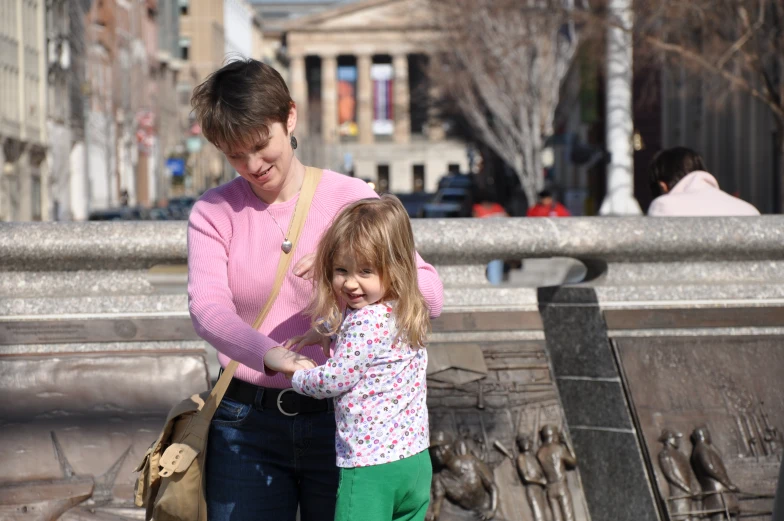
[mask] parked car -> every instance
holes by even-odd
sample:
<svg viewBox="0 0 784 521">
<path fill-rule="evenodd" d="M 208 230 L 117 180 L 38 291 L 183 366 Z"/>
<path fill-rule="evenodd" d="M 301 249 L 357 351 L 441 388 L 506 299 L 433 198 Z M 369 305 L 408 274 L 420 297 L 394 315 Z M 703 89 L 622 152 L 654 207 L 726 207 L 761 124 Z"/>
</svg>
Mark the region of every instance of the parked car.
<svg viewBox="0 0 784 521">
<path fill-rule="evenodd" d="M 149 220 L 176 220 L 171 211 L 168 207 L 157 207 L 149 209 Z"/>
<path fill-rule="evenodd" d="M 473 187 L 473 178 L 470 174 L 451 173 L 444 176 L 439 180 L 438 187 L 439 189 L 452 188 L 462 188 L 470 191 Z"/>
<path fill-rule="evenodd" d="M 414 218 L 421 217 L 424 205 L 428 203 L 432 199 L 433 195 L 432 193 L 418 192 L 402 194 L 395 194 L 400 200 L 407 212 L 410 218 Z"/>
<path fill-rule="evenodd" d="M 169 199 L 167 206 L 171 216 L 171 219 L 180 220 L 187 220 L 190 212 L 197 199 L 196 197 L 186 196 L 179 197 L 174 197 Z"/>
<path fill-rule="evenodd" d="M 426 218 L 470 217 L 471 213 L 471 191 L 465 188 L 443 188 L 438 191 L 430 202 L 423 205 L 420 216 Z"/>
<path fill-rule="evenodd" d="M 91 221 L 114 221 L 125 220 L 125 208 L 111 208 L 113 209 L 99 210 L 93 211 L 89 213 L 88 220 Z"/>
<path fill-rule="evenodd" d="M 101 210 L 91 211 L 87 219 L 90 221 L 108 221 L 131 220 L 145 220 L 149 218 L 148 210 L 142 207 L 120 207 Z"/>
</svg>

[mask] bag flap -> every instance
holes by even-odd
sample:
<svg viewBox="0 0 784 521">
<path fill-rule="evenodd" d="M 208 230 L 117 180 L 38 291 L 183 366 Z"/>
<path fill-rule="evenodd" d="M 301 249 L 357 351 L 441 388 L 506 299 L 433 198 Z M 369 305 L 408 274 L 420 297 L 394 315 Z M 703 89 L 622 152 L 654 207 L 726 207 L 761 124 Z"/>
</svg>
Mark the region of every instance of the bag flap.
<svg viewBox="0 0 784 521">
<path fill-rule="evenodd" d="M 161 468 L 160 475 L 166 478 L 175 472 L 182 472 L 188 469 L 188 468 L 201 451 L 185 443 L 174 443 L 166 449 L 161 458 L 160 463 Z"/>
<path fill-rule="evenodd" d="M 154 447 L 150 447 L 146 452 L 138 466 L 135 468 L 133 472 L 140 472 L 144 469 L 148 462 L 152 453 Z"/>
<path fill-rule="evenodd" d="M 196 412 L 202 408 L 210 391 L 206 391 L 200 394 L 195 394 L 188 398 L 180 402 L 169 411 L 167 418 L 167 422 L 172 420 L 177 417 L 187 413 Z"/>
</svg>

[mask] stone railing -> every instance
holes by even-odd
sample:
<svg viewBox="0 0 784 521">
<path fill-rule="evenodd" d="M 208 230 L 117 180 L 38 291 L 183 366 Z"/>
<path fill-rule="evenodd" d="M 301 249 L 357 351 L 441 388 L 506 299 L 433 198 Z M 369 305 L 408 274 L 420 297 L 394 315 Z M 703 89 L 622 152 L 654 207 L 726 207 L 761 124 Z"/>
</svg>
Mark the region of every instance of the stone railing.
<svg viewBox="0 0 784 521">
<path fill-rule="evenodd" d="M 418 251 L 439 270 L 445 285 L 445 313 L 432 326 L 429 402 L 433 427 L 474 438 L 502 489 L 500 512 L 504 519 L 530 519 L 529 506 L 516 487 L 514 466 L 498 446 L 510 453 L 520 432 L 536 434 L 543 423 L 557 424 L 577 455 L 579 470 L 567 474 L 577 519 L 666 519 L 668 486 L 657 459 L 661 428 L 690 430 L 708 424 L 730 475 L 741 489 L 760 498 L 741 497 L 746 512 L 767 510 L 781 455 L 784 403 L 777 391 L 784 362 L 784 217 L 687 219 L 605 218 L 414 221 Z M 205 387 L 215 375 L 214 354 L 192 331 L 185 292 L 186 226 L 184 222 L 0 224 L 0 393 L 0 462 L 0 516 L 23 508 L 60 508 L 65 520 L 87 498 L 111 515 L 139 517 L 128 509 L 133 468 L 171 403 Z M 490 286 L 484 275 L 486 263 L 494 259 L 568 259 L 582 274 L 580 283 L 537 288 L 535 284 Z M 24 454 L 47 454 L 36 467 Z M 449 513 L 443 519 L 462 519 L 459 509 Z"/>
<path fill-rule="evenodd" d="M 753 218 L 654 219 L 642 218 L 606 219 L 584 218 L 560 219 L 511 219 L 487 221 L 475 219 L 413 221 L 418 250 L 424 258 L 438 267 L 446 286 L 451 289 L 469 288 L 472 296 L 476 288 L 492 289 L 484 277 L 484 267 L 492 258 L 521 259 L 563 257 L 579 260 L 588 267 L 587 280 L 603 279 L 601 285 L 629 284 L 638 285 L 643 281 L 677 281 L 687 283 L 746 280 L 774 280 L 781 277 L 780 263 L 784 258 L 784 218 L 778 217 Z M 0 295 L 4 300 L 10 297 L 69 295 L 156 294 L 156 274 L 167 272 L 150 268 L 166 265 L 182 265 L 187 262 L 186 225 L 181 222 L 117 223 L 13 223 L 0 225 L 0 271 L 3 275 Z M 447 300 L 447 306 L 472 305 L 471 299 L 464 299 L 457 293 Z"/>
</svg>

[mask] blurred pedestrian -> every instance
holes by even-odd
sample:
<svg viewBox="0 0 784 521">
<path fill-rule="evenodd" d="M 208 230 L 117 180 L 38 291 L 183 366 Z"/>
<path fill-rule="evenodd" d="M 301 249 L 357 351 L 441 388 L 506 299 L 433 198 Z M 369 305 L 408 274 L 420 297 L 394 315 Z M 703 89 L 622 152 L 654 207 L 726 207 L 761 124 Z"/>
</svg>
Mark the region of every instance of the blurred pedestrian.
<svg viewBox="0 0 784 521">
<path fill-rule="evenodd" d="M 721 190 L 715 177 L 706 171 L 703 160 L 697 152 L 685 147 L 675 147 L 658 152 L 651 163 L 649 174 L 651 191 L 655 198 L 648 209 L 648 216 L 746 216 L 759 215 L 759 211 L 752 205 Z"/>
<path fill-rule="evenodd" d="M 528 210 L 527 215 L 529 217 L 567 217 L 572 215 L 567 208 L 555 200 L 552 193 L 548 190 L 543 190 L 538 195 L 538 203 Z"/>
<path fill-rule="evenodd" d="M 483 194 L 480 202 L 472 206 L 472 216 L 476 218 L 493 218 L 508 217 L 506 210 L 498 203 L 490 200 L 487 196 Z M 494 259 L 489 262 L 487 269 L 487 277 L 489 282 L 494 285 L 503 283 L 504 269 L 504 261 L 501 259 Z"/>
</svg>

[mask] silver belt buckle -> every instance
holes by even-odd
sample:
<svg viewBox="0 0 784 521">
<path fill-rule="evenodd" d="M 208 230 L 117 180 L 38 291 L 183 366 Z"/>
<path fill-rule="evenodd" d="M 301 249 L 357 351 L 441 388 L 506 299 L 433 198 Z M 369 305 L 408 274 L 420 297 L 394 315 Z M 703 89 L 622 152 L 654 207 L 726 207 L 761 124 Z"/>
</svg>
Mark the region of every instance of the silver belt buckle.
<svg viewBox="0 0 784 521">
<path fill-rule="evenodd" d="M 294 413 L 286 412 L 282 407 L 282 396 L 287 392 L 294 392 L 293 388 L 288 388 L 280 391 L 277 396 L 276 403 L 278 409 L 281 414 L 288 416 L 295 416 L 299 414 L 299 412 L 292 412 Z"/>
</svg>

